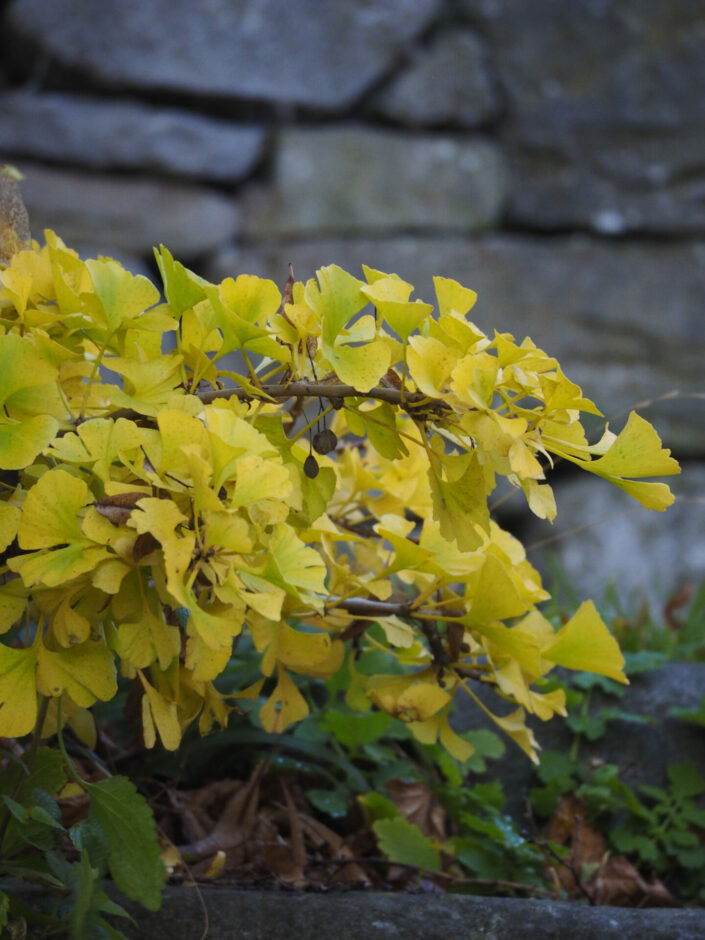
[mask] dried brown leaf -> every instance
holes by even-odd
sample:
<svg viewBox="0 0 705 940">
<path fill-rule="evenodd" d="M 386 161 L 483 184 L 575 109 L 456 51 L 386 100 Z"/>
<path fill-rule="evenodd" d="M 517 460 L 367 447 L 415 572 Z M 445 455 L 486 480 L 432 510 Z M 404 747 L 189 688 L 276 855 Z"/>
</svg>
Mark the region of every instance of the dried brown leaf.
<svg viewBox="0 0 705 940">
<path fill-rule="evenodd" d="M 600 867 L 590 885 L 594 892 L 595 902 L 600 905 L 639 907 L 678 907 L 679 903 L 660 880 L 656 879 L 650 883 L 645 881 L 630 861 L 623 856 L 608 858 Z"/>
<path fill-rule="evenodd" d="M 401 813 L 408 821 L 416 824 L 423 834 L 431 838 L 441 840 L 445 838 L 445 825 L 446 819 L 444 810 L 437 801 L 430 787 L 422 781 L 407 782 L 395 779 L 388 782 L 388 788 L 391 798 Z"/>
</svg>

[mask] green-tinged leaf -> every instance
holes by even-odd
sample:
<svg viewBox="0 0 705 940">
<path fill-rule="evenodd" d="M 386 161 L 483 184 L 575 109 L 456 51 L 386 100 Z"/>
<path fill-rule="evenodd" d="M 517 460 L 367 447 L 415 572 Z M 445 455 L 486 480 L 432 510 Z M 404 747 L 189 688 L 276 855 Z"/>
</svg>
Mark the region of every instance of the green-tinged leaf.
<svg viewBox="0 0 705 940">
<path fill-rule="evenodd" d="M 132 274 L 115 261 L 106 261 L 88 260 L 85 265 L 92 279 L 96 294 L 101 304 L 106 325 L 111 333 L 115 331 L 126 321 L 133 320 L 150 307 L 159 302 L 159 291 L 145 276 Z"/>
<path fill-rule="evenodd" d="M 94 784 L 82 783 L 91 798 L 90 813 L 100 824 L 107 848 L 109 870 L 119 889 L 130 898 L 138 901 L 150 910 L 159 910 L 165 879 L 165 873 L 153 815 L 145 799 L 137 791 L 133 783 L 125 777 L 116 776 Z"/>
<path fill-rule="evenodd" d="M 414 866 L 425 869 L 437 870 L 441 869 L 440 853 L 431 840 L 421 832 L 418 826 L 399 816 L 393 819 L 381 819 L 374 822 L 372 827 L 377 837 L 379 848 L 391 861 Z"/>
<path fill-rule="evenodd" d="M 165 296 L 174 313 L 179 317 L 187 310 L 205 298 L 206 294 L 204 288 L 208 283 L 202 278 L 195 274 L 174 258 L 168 249 L 161 245 L 159 249 L 154 249 L 155 256 L 162 278 Z"/>
<path fill-rule="evenodd" d="M 434 467 L 429 465 L 429 479 L 433 501 L 434 518 L 439 522 L 442 536 L 449 540 L 456 540 L 460 551 L 472 551 L 480 545 L 482 540 L 475 528 L 476 524 L 484 531 L 489 531 L 489 514 L 486 495 L 484 473 L 474 454 L 470 454 L 462 458 L 455 458 L 464 461 L 464 468 L 457 478 L 444 481 Z"/>
<path fill-rule="evenodd" d="M 369 412 L 364 412 L 365 424 L 369 441 L 378 453 L 383 457 L 390 460 L 394 460 L 409 453 L 403 439 L 397 432 L 395 412 L 391 405 L 383 402 Z"/>
<path fill-rule="evenodd" d="M 318 284 L 312 280 L 306 285 L 304 297 L 306 302 L 318 315 L 321 321 L 323 342 L 332 346 L 337 335 L 350 320 L 369 301 L 362 292 L 363 283 L 335 264 L 320 269 L 316 272 Z"/>
</svg>

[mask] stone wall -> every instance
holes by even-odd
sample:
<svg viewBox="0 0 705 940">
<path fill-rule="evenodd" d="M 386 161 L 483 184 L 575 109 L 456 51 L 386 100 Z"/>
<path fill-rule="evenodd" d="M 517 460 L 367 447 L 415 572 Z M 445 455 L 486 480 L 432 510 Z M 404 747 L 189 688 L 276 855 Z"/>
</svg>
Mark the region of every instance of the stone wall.
<svg viewBox="0 0 705 940">
<path fill-rule="evenodd" d="M 705 576 L 705 380 L 705 6 L 701 0 L 292 0 L 50 0 L 0 0 L 0 157 L 21 166 L 35 235 L 49 225 L 83 253 L 110 253 L 138 270 L 150 266 L 150 247 L 159 242 L 210 279 L 245 271 L 284 281 L 289 260 L 300 279 L 333 261 L 355 269 L 363 262 L 399 273 L 428 297 L 433 273 L 453 276 L 481 294 L 474 316 L 481 326 L 526 334 L 558 356 L 567 370 L 618 424 L 637 401 L 686 467 L 674 486 L 683 499 L 665 516 L 641 512 L 624 494 L 591 480 L 560 479 L 558 533 L 589 525 L 589 529 L 554 543 L 580 592 L 600 595 L 611 578 L 619 577 L 624 597 L 637 588 L 660 594 Z M 529 541 L 554 535 L 530 523 Z"/>
</svg>

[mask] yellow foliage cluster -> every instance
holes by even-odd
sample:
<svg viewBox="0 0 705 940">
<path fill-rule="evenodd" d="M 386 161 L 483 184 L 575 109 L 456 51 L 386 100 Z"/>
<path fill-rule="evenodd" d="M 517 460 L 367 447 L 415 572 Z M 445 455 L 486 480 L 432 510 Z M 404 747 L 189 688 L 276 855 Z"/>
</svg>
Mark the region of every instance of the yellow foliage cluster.
<svg viewBox="0 0 705 940">
<path fill-rule="evenodd" d="M 551 521 L 557 509 L 545 473 L 557 456 L 611 481 L 649 508 L 662 510 L 673 500 L 667 485 L 642 479 L 679 472 L 651 425 L 632 413 L 624 429 L 590 445 L 580 422 L 580 412 L 600 413 L 545 352 L 504 332 L 488 336 L 466 317 L 477 296 L 451 279 L 435 278 L 436 306 L 409 298 L 414 288 L 396 276 L 365 267 L 362 280 L 332 265 L 306 283 L 287 283 L 284 298 L 274 282 L 243 274 L 212 285 L 185 268 L 163 247 L 156 253 L 164 291 L 110 259 L 82 260 L 51 231 L 44 244 L 17 251 L 0 271 L 0 628 L 0 736 L 20 736 L 34 729 L 38 695 L 62 700 L 62 714 L 88 734 L 85 709 L 116 694 L 116 668 L 141 688 L 144 741 L 175 749 L 190 722 L 207 732 L 243 700 L 258 701 L 263 727 L 278 733 L 309 711 L 293 675 L 324 677 L 348 670 L 348 704 L 363 711 L 375 706 L 408 723 L 421 742 L 440 740 L 459 759 L 471 749 L 450 727 L 447 714 L 455 693 L 475 695 L 480 682 L 517 707 L 506 717 L 491 716 L 532 757 L 536 746 L 524 716 L 565 714 L 564 694 L 531 688 L 557 664 L 625 680 L 620 650 L 590 602 L 557 632 L 535 606 L 548 596 L 519 543 L 491 520 L 487 502 L 501 476 L 523 493 L 532 512 Z M 261 678 L 246 690 L 215 687 L 243 630 L 261 655 Z M 407 671 L 367 677 L 356 671 L 353 643 L 377 647 Z M 307 433 L 330 417 L 324 454 L 313 458 Z M 315 416 L 303 429 L 295 414 L 303 401 L 313 402 Z M 230 353 L 239 353 L 243 375 L 233 371 Z"/>
</svg>

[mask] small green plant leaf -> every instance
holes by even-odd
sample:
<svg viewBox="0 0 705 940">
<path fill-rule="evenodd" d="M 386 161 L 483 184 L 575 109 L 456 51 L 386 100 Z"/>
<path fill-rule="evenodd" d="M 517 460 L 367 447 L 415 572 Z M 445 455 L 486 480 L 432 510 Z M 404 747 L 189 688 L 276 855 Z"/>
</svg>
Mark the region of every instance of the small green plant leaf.
<svg viewBox="0 0 705 940">
<path fill-rule="evenodd" d="M 320 726 L 339 740 L 343 745 L 354 750 L 360 747 L 378 740 L 387 731 L 393 720 L 390 716 L 382 712 L 369 712 L 364 714 L 352 711 L 348 712 L 330 710 L 325 713 Z"/>
<path fill-rule="evenodd" d="M 416 866 L 427 869 L 440 870 L 441 866 L 440 853 L 431 840 L 422 833 L 418 826 L 399 816 L 393 819 L 381 819 L 376 821 L 372 827 L 377 837 L 379 848 L 391 861 Z"/>
<path fill-rule="evenodd" d="M 106 844 L 109 870 L 119 889 L 130 898 L 138 901 L 151 910 L 159 910 L 165 875 L 154 819 L 146 800 L 137 791 L 133 783 L 125 777 L 116 776 L 94 784 L 82 783 L 91 798 L 90 815 L 97 819 L 102 829 Z"/>
<path fill-rule="evenodd" d="M 676 765 L 670 765 L 667 770 L 667 775 L 672 785 L 675 798 L 681 800 L 699 795 L 705 788 L 705 783 L 694 765 L 691 761 L 686 761 Z"/>
<path fill-rule="evenodd" d="M 349 793 L 345 787 L 337 787 L 332 789 L 313 788 L 306 791 L 306 796 L 310 803 L 318 810 L 333 818 L 342 818 L 346 816 L 349 808 Z"/>
</svg>

